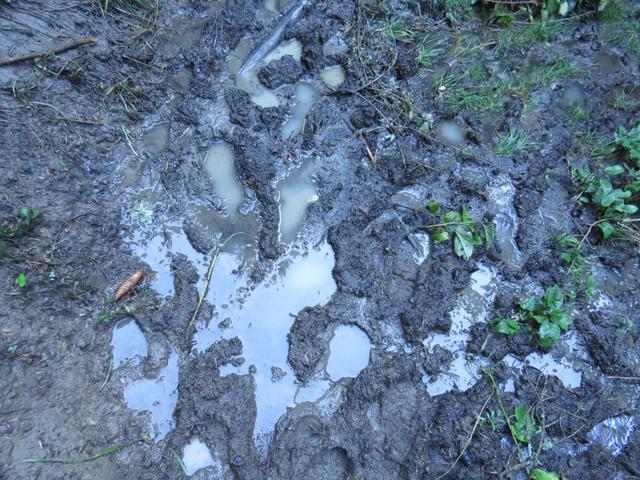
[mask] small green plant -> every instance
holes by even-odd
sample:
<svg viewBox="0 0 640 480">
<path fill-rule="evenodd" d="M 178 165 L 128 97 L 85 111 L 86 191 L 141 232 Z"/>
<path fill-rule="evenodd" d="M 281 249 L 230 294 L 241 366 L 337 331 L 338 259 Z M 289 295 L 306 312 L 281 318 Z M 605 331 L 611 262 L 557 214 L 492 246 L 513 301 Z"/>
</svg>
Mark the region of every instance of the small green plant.
<svg viewBox="0 0 640 480">
<path fill-rule="evenodd" d="M 25 274 L 22 272 L 16 277 L 15 284 L 16 284 L 18 288 L 23 288 L 25 287 L 27 283 L 27 279 Z"/>
<path fill-rule="evenodd" d="M 560 475 L 555 472 L 550 472 L 540 468 L 536 468 L 529 473 L 529 478 L 533 480 L 560 480 Z"/>
<path fill-rule="evenodd" d="M 512 433 L 518 441 L 527 444 L 530 442 L 537 432 L 537 428 L 536 423 L 531 413 L 531 409 L 523 405 L 519 405 L 515 407 L 514 414 L 515 419 L 513 423 Z"/>
<path fill-rule="evenodd" d="M 456 211 L 449 211 L 441 215 L 438 223 L 425 226 L 428 229 L 433 229 L 432 236 L 436 243 L 441 243 L 453 239 L 454 252 L 460 257 L 466 260 L 470 259 L 474 251 L 474 247 L 483 245 L 490 246 L 495 238 L 495 231 L 492 224 L 488 223 L 477 223 L 471 216 L 468 210 L 463 206 L 460 212 Z M 434 214 L 440 213 L 440 206 L 435 202 L 431 201 L 428 205 L 429 210 Z"/>
<path fill-rule="evenodd" d="M 397 20 L 386 23 L 381 29 L 381 32 L 383 36 L 391 39 L 395 41 L 399 41 L 403 42 L 408 43 L 412 42 L 415 38 L 416 34 L 407 24 L 400 20 Z"/>
<path fill-rule="evenodd" d="M 521 131 L 510 128 L 508 132 L 502 136 L 500 138 L 496 146 L 496 153 L 507 156 L 508 155 L 512 155 L 519 151 L 524 151 L 532 148 L 534 144 L 526 133 Z"/>
<path fill-rule="evenodd" d="M 561 234 L 555 238 L 561 248 L 561 258 L 568 267 L 568 273 L 575 287 L 584 292 L 588 297 L 592 297 L 595 293 L 597 282 L 594 276 L 588 273 L 588 268 L 587 261 L 582 254 L 581 249 L 582 245 L 580 240 L 575 236 L 565 234 Z"/>
<path fill-rule="evenodd" d="M 569 115 L 569 116 L 572 120 L 577 122 L 582 121 L 587 119 L 589 115 L 588 111 L 580 105 L 575 105 L 577 106 L 574 106 Z"/>
<path fill-rule="evenodd" d="M 420 65 L 427 67 L 432 65 L 433 61 L 436 57 L 444 52 L 444 50 L 440 48 L 434 48 L 424 45 L 420 47 L 416 60 Z"/>
<path fill-rule="evenodd" d="M 489 424 L 493 432 L 497 432 L 504 426 L 505 422 L 501 415 L 499 411 L 493 410 L 488 410 L 483 418 L 483 422 Z"/>
<path fill-rule="evenodd" d="M 572 321 L 567 311 L 567 306 L 565 302 L 565 295 L 559 286 L 555 285 L 546 290 L 542 297 L 529 297 L 522 300 L 518 303 L 519 311 L 514 318 L 497 318 L 490 321 L 490 325 L 499 333 L 510 335 L 526 330 L 535 336 L 539 345 L 543 347 L 548 347 L 554 344 L 560 337 L 562 332 L 567 330 L 571 325 Z"/>
<path fill-rule="evenodd" d="M 34 221 L 40 217 L 40 211 L 37 209 L 25 208 L 20 209 L 17 217 L 11 220 L 2 222 L 0 220 L 0 258 L 6 251 L 7 245 L 2 239 L 14 239 L 22 236 L 33 227 Z"/>
</svg>

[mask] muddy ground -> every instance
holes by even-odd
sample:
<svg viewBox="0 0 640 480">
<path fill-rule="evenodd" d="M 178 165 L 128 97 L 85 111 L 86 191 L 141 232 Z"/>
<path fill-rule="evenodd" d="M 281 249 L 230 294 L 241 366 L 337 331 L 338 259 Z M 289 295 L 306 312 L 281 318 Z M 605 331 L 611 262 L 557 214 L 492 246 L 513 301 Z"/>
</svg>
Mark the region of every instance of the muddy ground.
<svg viewBox="0 0 640 480">
<path fill-rule="evenodd" d="M 0 259 L 0 477 L 5 478 L 73 478 L 352 479 L 525 478 L 537 468 L 571 478 L 639 478 L 640 268 L 637 242 L 603 238 L 592 225 L 598 211 L 580 203 L 571 167 L 606 165 L 619 153 L 607 147 L 620 126 L 630 129 L 640 123 L 640 10 L 635 2 L 617 2 L 599 15 L 591 5 L 543 24 L 516 9 L 464 8 L 437 1 L 309 1 L 298 18 L 283 27 L 278 58 L 262 59 L 245 86 L 240 67 L 296 2 L 262 0 L 77 2 L 0 0 L 0 60 L 60 46 L 91 36 L 97 41 L 64 52 L 0 67 L 0 213 L 6 250 Z M 488 325 L 491 319 L 516 313 L 518 300 L 556 284 L 574 294 L 569 310 L 574 323 L 553 347 L 542 348 L 531 334 L 501 335 Z M 475 219 L 496 225 L 496 242 L 476 247 L 469 261 L 456 256 L 451 241 L 434 242 L 435 201 L 446 211 L 467 207 Z M 586 262 L 582 277 L 571 271 L 555 238 L 562 234 L 576 236 Z M 508 429 L 518 405 L 530 412 L 534 425 L 529 439 L 519 439 Z M 116 303 L 114 289 L 137 268 L 146 268 L 145 280 Z M 10 237 L 24 208 L 40 210 L 36 218 Z M 524 132 L 527 140 L 515 149 L 504 145 L 508 132 Z M 205 301 L 198 305 L 213 258 L 217 259 Z"/>
</svg>

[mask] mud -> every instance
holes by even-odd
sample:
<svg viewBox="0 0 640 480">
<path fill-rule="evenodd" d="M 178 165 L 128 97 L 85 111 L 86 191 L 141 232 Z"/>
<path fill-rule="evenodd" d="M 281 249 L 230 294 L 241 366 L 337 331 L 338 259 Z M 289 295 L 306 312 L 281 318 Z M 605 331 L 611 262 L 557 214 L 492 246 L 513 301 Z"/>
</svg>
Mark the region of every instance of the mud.
<svg viewBox="0 0 640 480">
<path fill-rule="evenodd" d="M 56 478 L 345 479 L 524 478 L 536 467 L 561 473 L 564 478 L 632 478 L 640 475 L 638 308 L 640 301 L 640 265 L 637 246 L 588 238 L 584 248 L 598 286 L 592 299 L 578 293 L 571 306 L 573 325 L 551 349 L 540 349 L 527 334 L 506 337 L 489 328 L 489 319 L 512 314 L 517 300 L 556 283 L 573 289 L 555 237 L 563 232 L 583 236 L 596 214 L 576 201 L 568 159 L 588 164 L 585 131 L 611 138 L 620 126 L 632 127 L 640 121 L 640 54 L 615 34 L 639 13 L 633 2 L 620 2 L 626 15 L 616 24 L 587 15 L 557 23 L 547 39 L 526 46 L 500 37 L 505 28 L 491 23 L 484 8 L 453 22 L 440 2 L 303 1 L 300 18 L 284 26 L 275 46 L 246 68 L 241 68 L 297 2 L 249 0 L 149 2 L 150 9 L 125 1 L 74 4 L 58 2 L 0 2 L 0 59 L 57 46 L 91 34 L 97 43 L 0 68 L 0 226 L 11 223 L 22 207 L 39 208 L 41 215 L 20 238 L 8 239 L 0 263 L 0 431 L 0 478 Z M 462 78 L 474 71 L 496 81 L 524 74 L 560 57 L 575 65 L 575 73 L 507 91 L 501 108 L 479 112 L 452 104 L 443 75 Z M 440 220 L 428 207 L 434 200 L 446 210 L 467 206 L 473 217 L 495 225 L 496 240 L 490 248 L 477 247 L 470 262 L 455 256 L 450 242 L 436 243 L 429 227 Z M 501 403 L 511 415 L 517 405 L 532 406 L 539 429 L 529 445 L 514 442 L 502 415 Z M 527 132 L 534 146 L 507 156 L 494 153 L 497 142 L 514 125 Z M 400 19 L 425 37 L 425 43 L 390 39 L 388 25 Z M 136 268 L 146 268 L 144 281 L 117 303 L 113 298 L 117 286 Z M 31 463 L 29 459 L 60 460 L 88 459 L 102 450 L 138 440 L 113 454 L 79 463 Z M 421 45 L 443 46 L 427 64 L 416 61 Z M 578 122 L 570 115 L 580 105 L 590 114 Z M 26 274 L 26 286 L 15 284 L 19 273 Z M 627 95 L 623 109 L 614 93 Z"/>
</svg>

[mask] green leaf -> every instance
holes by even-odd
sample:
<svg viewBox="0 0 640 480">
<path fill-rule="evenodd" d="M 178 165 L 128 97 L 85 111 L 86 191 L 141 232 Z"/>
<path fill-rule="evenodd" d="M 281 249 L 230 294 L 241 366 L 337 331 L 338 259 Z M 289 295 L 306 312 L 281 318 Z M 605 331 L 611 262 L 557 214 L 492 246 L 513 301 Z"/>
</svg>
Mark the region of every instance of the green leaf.
<svg viewBox="0 0 640 480">
<path fill-rule="evenodd" d="M 450 224 L 459 223 L 461 222 L 461 218 L 459 213 L 455 211 L 449 211 L 444 214 L 441 219 L 441 223 L 446 224 Z"/>
<path fill-rule="evenodd" d="M 6 248 L 6 243 L 0 240 L 0 258 L 6 252 L 7 246 Z"/>
<path fill-rule="evenodd" d="M 21 272 L 16 278 L 15 282 L 18 287 L 21 288 L 25 287 L 27 283 L 27 280 L 25 274 Z"/>
<path fill-rule="evenodd" d="M 560 476 L 554 472 L 549 472 L 545 470 L 537 468 L 530 472 L 529 478 L 535 480 L 560 480 Z"/>
<path fill-rule="evenodd" d="M 529 443 L 537 431 L 535 422 L 527 406 L 519 405 L 515 409 L 515 418 L 516 420 L 513 425 L 513 434 L 518 441 L 525 443 Z"/>
<path fill-rule="evenodd" d="M 617 229 L 616 228 L 612 223 L 608 222 L 602 222 L 598 224 L 598 227 L 601 231 L 605 240 L 609 238 L 616 233 Z"/>
<path fill-rule="evenodd" d="M 617 205 L 615 208 L 616 211 L 630 215 L 635 213 L 638 211 L 638 207 L 634 205 L 630 204 L 620 204 L 622 205 Z"/>
<path fill-rule="evenodd" d="M 566 331 L 571 325 L 572 321 L 569 315 L 565 311 L 557 310 L 553 310 L 550 315 L 554 323 L 559 326 L 562 330 Z"/>
<path fill-rule="evenodd" d="M 428 204 L 427 202 L 427 207 L 433 214 L 438 213 L 440 209 L 440 205 L 435 201 L 433 200 L 429 200 Z"/>
<path fill-rule="evenodd" d="M 521 327 L 517 319 L 509 318 L 499 318 L 491 320 L 490 325 L 499 333 L 510 335 L 517 333 L 521 331 Z"/>
<path fill-rule="evenodd" d="M 473 224 L 475 223 L 468 210 L 463 205 L 461 215 L 461 222 Z"/>
<path fill-rule="evenodd" d="M 543 297 L 544 303 L 551 309 L 561 309 L 564 302 L 564 295 L 562 291 L 558 285 L 554 285 L 547 289 Z"/>
<path fill-rule="evenodd" d="M 532 312 L 536 310 L 538 308 L 539 304 L 539 300 L 533 297 L 529 297 L 520 301 L 519 304 L 520 308 L 528 312 Z"/>
<path fill-rule="evenodd" d="M 606 170 L 604 170 L 606 174 L 614 176 L 617 175 L 624 173 L 624 167 L 620 165 L 614 165 L 616 166 L 611 166 L 604 169 Z"/>
<path fill-rule="evenodd" d="M 560 327 L 554 323 L 549 321 L 547 321 L 542 323 L 538 331 L 539 337 L 539 342 L 541 346 L 546 347 L 553 345 L 560 337 L 561 333 Z"/>
<path fill-rule="evenodd" d="M 470 232 L 464 232 L 456 231 L 454 238 L 454 250 L 457 255 L 465 260 L 469 260 L 473 253 L 473 249 L 472 236 Z"/>
<path fill-rule="evenodd" d="M 597 286 L 597 281 L 595 277 L 591 275 L 585 280 L 585 290 L 586 294 L 589 298 L 594 297 Z"/>
<path fill-rule="evenodd" d="M 449 239 L 450 238 L 449 233 L 443 230 L 435 230 L 432 235 L 435 242 L 437 243 L 441 243 Z"/>
<path fill-rule="evenodd" d="M 494 225 L 491 223 L 487 223 L 483 224 L 483 229 L 485 244 L 487 247 L 491 247 L 495 239 L 496 233 Z"/>
</svg>

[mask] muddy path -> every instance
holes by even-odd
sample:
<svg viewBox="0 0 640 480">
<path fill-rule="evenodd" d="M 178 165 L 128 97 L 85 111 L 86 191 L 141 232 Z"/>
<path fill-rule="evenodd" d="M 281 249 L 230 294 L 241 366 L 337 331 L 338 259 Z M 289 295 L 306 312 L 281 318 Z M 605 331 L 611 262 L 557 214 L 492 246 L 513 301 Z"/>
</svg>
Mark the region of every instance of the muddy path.
<svg viewBox="0 0 640 480">
<path fill-rule="evenodd" d="M 640 10 L 634 2 L 618 1 L 598 13 L 592 5 L 544 23 L 508 7 L 432 1 L 308 1 L 266 0 L 54 2 L 0 0 L 0 60 L 39 51 L 51 53 L 0 67 L 0 376 L 0 478 L 394 479 L 525 478 L 542 470 L 570 478 L 635 478 L 640 476 L 640 352 L 638 348 L 640 267 L 634 180 L 640 170 L 640 93 Z M 118 301 L 113 300 L 117 285 L 138 268 L 145 268 L 144 280 Z M 606 181 L 611 202 L 598 196 Z"/>
</svg>

